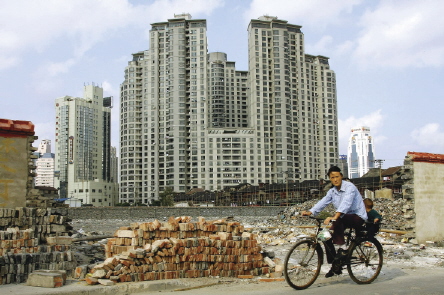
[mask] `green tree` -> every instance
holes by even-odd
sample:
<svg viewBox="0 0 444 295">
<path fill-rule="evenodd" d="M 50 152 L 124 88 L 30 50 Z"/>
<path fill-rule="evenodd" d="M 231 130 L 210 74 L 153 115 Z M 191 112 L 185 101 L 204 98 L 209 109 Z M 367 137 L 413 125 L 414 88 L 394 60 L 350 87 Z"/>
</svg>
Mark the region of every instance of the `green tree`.
<svg viewBox="0 0 444 295">
<path fill-rule="evenodd" d="M 175 193 L 172 188 L 168 187 L 163 191 L 163 192 L 159 194 L 159 205 L 162 206 L 174 206 L 174 195 Z"/>
</svg>

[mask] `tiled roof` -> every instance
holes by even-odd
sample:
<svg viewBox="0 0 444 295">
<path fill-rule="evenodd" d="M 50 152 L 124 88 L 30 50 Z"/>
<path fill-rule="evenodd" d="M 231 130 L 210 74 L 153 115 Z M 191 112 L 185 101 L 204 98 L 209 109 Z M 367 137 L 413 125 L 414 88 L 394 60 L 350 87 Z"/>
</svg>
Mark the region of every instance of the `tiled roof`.
<svg viewBox="0 0 444 295">
<path fill-rule="evenodd" d="M 395 167 L 391 167 L 383 170 L 382 172 L 382 176 L 390 176 L 395 174 L 399 171 L 401 170 L 401 166 L 397 166 Z"/>
<path fill-rule="evenodd" d="M 444 164 L 444 154 L 421 153 L 419 152 L 408 152 L 408 154 L 414 162 L 420 162 L 435 163 L 439 163 Z"/>
<path fill-rule="evenodd" d="M 16 133 L 20 133 L 24 135 L 34 135 L 34 125 L 32 122 L 28 121 L 16 120 L 4 119 L 0 118 L 0 132 Z"/>
</svg>

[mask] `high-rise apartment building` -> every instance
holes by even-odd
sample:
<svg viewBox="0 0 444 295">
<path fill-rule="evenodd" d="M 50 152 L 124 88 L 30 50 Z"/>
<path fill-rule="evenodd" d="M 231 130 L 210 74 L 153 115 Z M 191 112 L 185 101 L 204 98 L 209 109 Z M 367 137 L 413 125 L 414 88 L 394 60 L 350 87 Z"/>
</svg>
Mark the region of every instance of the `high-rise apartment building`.
<svg viewBox="0 0 444 295">
<path fill-rule="evenodd" d="M 50 153 L 51 153 L 51 140 L 47 139 L 41 141 L 37 150 L 37 153 L 41 154 Z"/>
<path fill-rule="evenodd" d="M 112 146 L 111 148 L 110 169 L 110 178 L 111 182 L 118 182 L 119 166 L 119 159 L 117 155 L 117 148 Z"/>
<path fill-rule="evenodd" d="M 370 128 L 365 126 L 361 126 L 363 127 L 352 128 L 348 148 L 348 172 L 350 178 L 358 178 L 362 176 L 371 168 L 375 167 L 374 159 L 375 161 L 373 139 L 370 133 Z"/>
<path fill-rule="evenodd" d="M 84 204 L 91 204 L 95 206 L 113 206 L 117 200 L 117 181 L 113 182 L 111 178 L 111 147 L 110 142 L 112 97 L 103 97 L 103 89 L 94 85 L 86 85 L 84 89 L 84 98 L 66 96 L 56 99 L 56 145 L 55 145 L 57 180 L 59 191 L 61 198 L 72 198 L 79 199 Z"/>
<path fill-rule="evenodd" d="M 121 86 L 121 128 L 120 132 L 121 154 L 121 178 L 120 201 L 149 203 L 168 187 L 177 192 L 185 192 L 193 188 L 214 190 L 244 182 L 253 184 L 324 178 L 328 168 L 338 162 L 337 108 L 335 74 L 330 68 L 327 57 L 305 54 L 301 27 L 273 17 L 263 17 L 251 21 L 248 28 L 249 48 L 249 71 L 237 71 L 234 62 L 228 61 L 225 53 L 220 52 L 208 53 L 206 19 L 192 19 L 189 14 L 181 14 L 165 22 L 151 24 L 149 50 L 135 53 L 125 69 L 125 79 Z"/>
<path fill-rule="evenodd" d="M 336 83 L 335 74 L 330 68 L 327 57 L 306 54 L 304 50 L 304 36 L 301 30 L 301 26 L 289 24 L 285 21 L 272 17 L 264 16 L 256 20 L 251 20 L 248 30 L 249 40 L 249 102 L 250 108 L 249 113 L 257 140 L 256 151 L 266 157 L 264 161 L 258 158 L 259 170 L 264 171 L 267 182 L 276 182 L 282 172 L 289 171 L 289 179 L 296 178 L 303 180 L 325 178 L 326 172 L 331 165 L 336 165 L 338 161 L 338 145 Z M 265 151 L 261 151 L 263 143 Z"/>
<path fill-rule="evenodd" d="M 54 187 L 54 182 L 55 160 L 54 161 L 55 156 L 54 153 L 51 153 L 51 142 L 48 138 L 40 142 L 38 149 L 36 152 L 37 157 L 38 157 L 35 161 L 36 171 L 35 169 L 36 175 L 34 179 L 34 185 L 37 187 Z"/>
<path fill-rule="evenodd" d="M 347 159 L 348 159 L 347 155 L 339 155 L 339 160 L 338 167 L 340 168 L 344 178 L 349 178 L 348 168 L 348 164 Z"/>
</svg>

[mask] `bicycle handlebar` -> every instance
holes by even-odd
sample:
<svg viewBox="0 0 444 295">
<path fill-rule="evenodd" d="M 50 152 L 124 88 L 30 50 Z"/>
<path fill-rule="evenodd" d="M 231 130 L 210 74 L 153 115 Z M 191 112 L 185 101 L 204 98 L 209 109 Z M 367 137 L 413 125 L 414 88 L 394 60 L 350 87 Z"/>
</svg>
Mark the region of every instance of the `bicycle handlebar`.
<svg viewBox="0 0 444 295">
<path fill-rule="evenodd" d="M 324 220 L 325 220 L 324 218 L 320 218 L 309 215 L 305 215 L 303 216 L 298 216 L 301 218 L 308 218 L 316 220 L 316 221 L 318 224 L 318 226 L 321 226 L 322 225 Z"/>
</svg>

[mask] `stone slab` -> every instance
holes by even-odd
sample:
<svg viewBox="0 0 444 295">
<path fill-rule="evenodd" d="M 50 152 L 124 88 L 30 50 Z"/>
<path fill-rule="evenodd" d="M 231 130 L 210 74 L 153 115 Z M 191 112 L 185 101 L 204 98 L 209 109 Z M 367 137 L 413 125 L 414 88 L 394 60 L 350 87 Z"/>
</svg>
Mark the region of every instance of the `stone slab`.
<svg viewBox="0 0 444 295">
<path fill-rule="evenodd" d="M 29 274 L 27 282 L 28 287 L 29 286 L 39 287 L 50 288 L 55 288 L 62 287 L 64 283 L 63 276 L 62 274 L 58 273 L 52 273 L 36 272 L 38 273 L 33 273 Z"/>
</svg>

